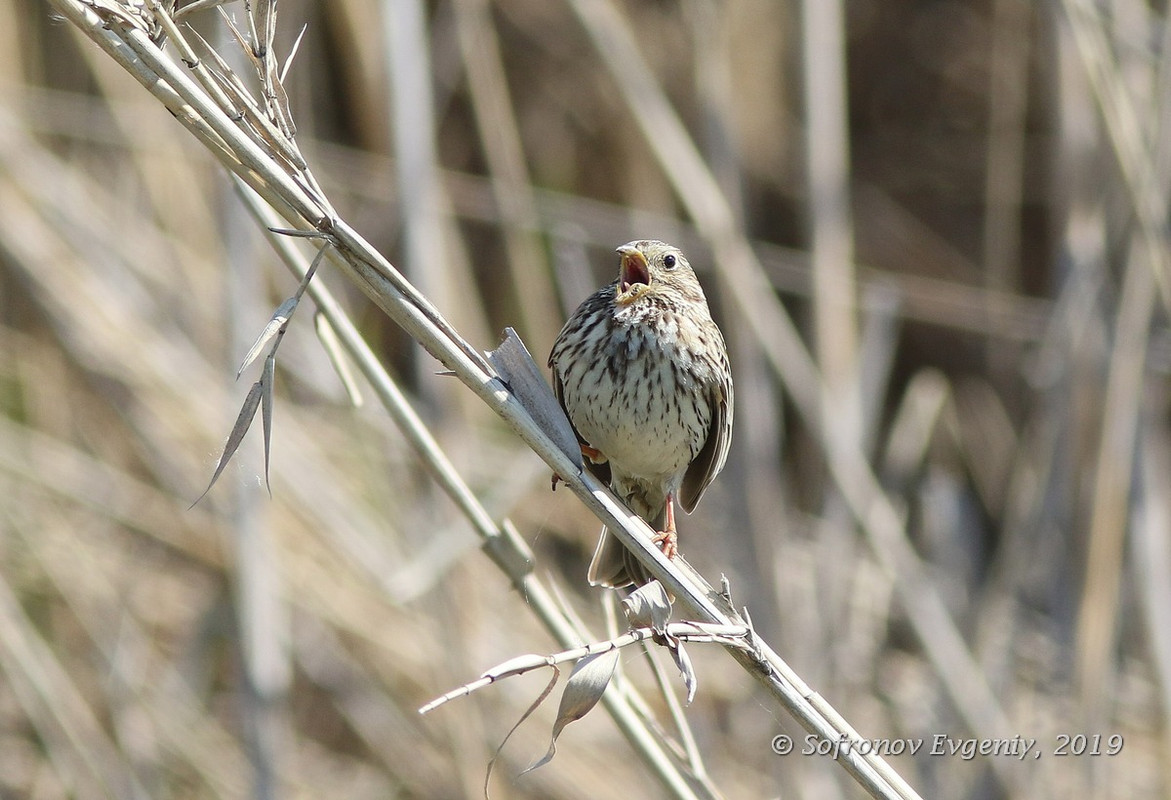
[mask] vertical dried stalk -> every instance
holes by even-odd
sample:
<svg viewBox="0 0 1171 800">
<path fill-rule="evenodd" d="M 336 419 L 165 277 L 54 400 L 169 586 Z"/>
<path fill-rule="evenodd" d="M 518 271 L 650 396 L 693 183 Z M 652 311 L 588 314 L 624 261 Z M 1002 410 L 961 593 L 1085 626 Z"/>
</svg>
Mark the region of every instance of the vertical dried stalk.
<svg viewBox="0 0 1171 800">
<path fill-rule="evenodd" d="M 844 10 L 842 0 L 805 0 L 802 7 L 803 67 L 810 222 L 815 328 L 816 356 L 822 378 L 821 391 L 822 421 L 826 441 L 862 442 L 862 427 L 857 358 L 857 329 L 846 90 Z"/>
</svg>

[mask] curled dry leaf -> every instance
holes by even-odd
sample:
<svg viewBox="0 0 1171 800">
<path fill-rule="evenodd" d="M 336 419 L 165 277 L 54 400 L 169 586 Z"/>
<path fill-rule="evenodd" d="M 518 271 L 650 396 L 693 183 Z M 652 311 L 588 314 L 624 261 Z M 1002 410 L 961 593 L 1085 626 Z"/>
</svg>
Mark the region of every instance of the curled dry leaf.
<svg viewBox="0 0 1171 800">
<path fill-rule="evenodd" d="M 664 630 L 671 615 L 672 606 L 667 592 L 658 580 L 653 580 L 632 593 L 622 601 L 623 610 L 631 626 L 635 628 L 649 627 L 660 634 Z"/>
<path fill-rule="evenodd" d="M 697 686 L 697 677 L 689 657 L 681 641 L 667 636 L 667 647 L 683 679 L 687 695 L 685 704 L 690 705 L 694 698 Z"/>
<path fill-rule="evenodd" d="M 612 649 L 605 652 L 584 657 L 578 661 L 571 674 L 561 700 L 553 730 L 549 748 L 544 757 L 521 773 L 526 773 L 546 764 L 555 756 L 557 738 L 568 724 L 585 716 L 600 700 L 610 681 L 617 665 L 619 650 Z"/>
<path fill-rule="evenodd" d="M 693 701 L 697 685 L 697 678 L 690 659 L 685 650 L 681 639 L 668 631 L 667 623 L 673 610 L 668 593 L 658 580 L 652 581 L 633 592 L 622 601 L 623 609 L 630 624 L 634 627 L 649 627 L 656 633 L 655 640 L 664 645 L 670 653 L 682 676 L 687 693 L 687 705 Z"/>
</svg>

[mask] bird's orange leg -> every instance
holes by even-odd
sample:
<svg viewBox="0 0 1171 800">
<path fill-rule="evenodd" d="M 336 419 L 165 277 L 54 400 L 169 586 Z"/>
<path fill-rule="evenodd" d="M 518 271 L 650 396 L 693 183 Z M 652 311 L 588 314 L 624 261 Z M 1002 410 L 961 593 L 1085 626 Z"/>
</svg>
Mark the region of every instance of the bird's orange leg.
<svg viewBox="0 0 1171 800">
<path fill-rule="evenodd" d="M 668 560 L 674 558 L 678 553 L 676 528 L 673 497 L 669 495 L 667 499 L 666 512 L 666 521 L 665 530 L 657 533 L 651 540 L 658 545 Z"/>
<path fill-rule="evenodd" d="M 599 464 L 606 463 L 608 459 L 601 452 L 601 451 L 587 444 L 581 443 L 580 448 L 583 455 L 595 464 Z"/>
<path fill-rule="evenodd" d="M 608 459 L 597 449 L 589 445 L 583 443 L 579 443 L 582 455 L 590 460 L 593 464 L 600 464 L 605 463 Z M 555 491 L 558 483 L 563 480 L 558 474 L 553 473 L 551 483 L 551 490 Z"/>
</svg>

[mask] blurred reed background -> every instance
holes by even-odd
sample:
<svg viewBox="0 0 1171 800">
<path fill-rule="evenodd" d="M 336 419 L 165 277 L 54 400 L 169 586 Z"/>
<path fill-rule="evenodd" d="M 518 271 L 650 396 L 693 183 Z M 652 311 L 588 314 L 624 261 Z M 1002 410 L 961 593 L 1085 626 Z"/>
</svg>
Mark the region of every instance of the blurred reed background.
<svg viewBox="0 0 1171 800">
<path fill-rule="evenodd" d="M 865 737 L 927 738 L 925 750 L 891 763 L 926 798 L 1158 797 L 1171 795 L 1171 429 L 1168 424 L 1168 203 L 1171 18 L 1164 2 L 995 0 L 821 2 L 573 0 L 282 0 L 277 38 L 282 60 L 308 25 L 286 83 L 302 149 L 338 212 L 404 271 L 470 341 L 487 350 L 513 325 L 541 363 L 568 310 L 616 272 L 615 246 L 633 238 L 661 237 L 688 250 L 732 348 L 738 402 L 731 462 L 694 516 L 680 520 L 683 553 L 714 584 L 723 573 L 770 644 Z M 477 539 L 376 403 L 352 408 L 304 313 L 291 326 L 278 373 L 270 501 L 264 489 L 260 430 L 254 430 L 220 483 L 195 507 L 252 377 L 232 382 L 243 353 L 294 284 L 208 154 L 133 80 L 42 1 L 4 0 L 0 39 L 0 797 L 479 797 L 487 759 L 545 681 L 514 678 L 420 718 L 417 707 L 515 654 L 560 650 L 477 546 Z M 605 628 L 599 596 L 584 580 L 599 525 L 500 421 L 331 269 L 318 276 L 340 296 L 490 513 L 512 519 L 537 553 L 537 567 L 599 636 Z M 691 646 L 700 692 L 687 714 L 713 783 L 725 797 L 858 797 L 862 792 L 828 757 L 774 756 L 769 739 L 804 732 L 716 647 Z M 518 777 L 547 747 L 552 701 L 520 728 L 503 752 L 492 783 L 494 797 L 592 798 L 668 796 L 601 711 L 566 729 L 552 764 Z M 823 442 L 861 447 L 905 525 L 923 568 L 907 576 L 856 526 Z M 724 221 L 744 234 L 824 377 L 824 392 L 774 368 L 786 358 L 743 296 L 751 287 L 713 231 Z M 932 735 L 984 736 L 980 715 L 1007 723 L 991 733 L 1037 739 L 1038 760 L 926 757 Z M 992 696 L 993 707 L 969 709 L 946 666 L 954 645 L 965 645 L 982 671 L 968 698 Z M 1118 755 L 1056 756 L 1062 735 L 1123 736 Z M 224 55 L 239 53 L 214 9 L 188 18 Z M 941 595 L 962 643 L 915 615 Z M 627 676 L 654 698 L 653 677 L 634 651 L 623 655 Z M 645 65 L 616 57 L 617 30 L 634 42 Z M 684 131 L 702 158 L 686 159 Z"/>
</svg>

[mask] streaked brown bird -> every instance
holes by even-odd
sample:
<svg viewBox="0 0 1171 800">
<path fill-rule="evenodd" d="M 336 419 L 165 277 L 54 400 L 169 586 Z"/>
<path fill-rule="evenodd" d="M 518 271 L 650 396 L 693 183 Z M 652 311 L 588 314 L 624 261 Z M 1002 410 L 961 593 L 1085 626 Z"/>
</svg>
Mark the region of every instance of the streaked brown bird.
<svg viewBox="0 0 1171 800">
<path fill-rule="evenodd" d="M 733 415 L 733 385 L 724 338 L 711 317 L 705 295 L 684 254 L 674 246 L 655 240 L 642 240 L 617 247 L 621 263 L 618 279 L 586 299 L 569 318 L 556 340 L 550 356 L 555 391 L 577 433 L 585 455 L 599 475 L 624 502 L 658 532 L 654 539 L 669 559 L 678 552 L 674 501 L 690 513 L 724 464 L 730 444 Z M 645 568 L 604 528 L 587 575 L 591 584 L 617 588 L 649 581 Z"/>
</svg>

